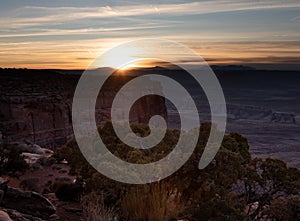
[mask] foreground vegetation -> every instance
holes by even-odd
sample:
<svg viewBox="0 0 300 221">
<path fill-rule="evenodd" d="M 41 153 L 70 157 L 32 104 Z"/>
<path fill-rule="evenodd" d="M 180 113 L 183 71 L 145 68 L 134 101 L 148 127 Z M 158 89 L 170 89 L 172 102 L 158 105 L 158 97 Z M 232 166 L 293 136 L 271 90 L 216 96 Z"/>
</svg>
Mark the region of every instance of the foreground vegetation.
<svg viewBox="0 0 300 221">
<path fill-rule="evenodd" d="M 183 167 L 171 176 L 158 182 L 142 185 L 129 185 L 116 182 L 102 175 L 89 165 L 83 156 L 74 140 L 69 142 L 58 151 L 57 159 L 67 159 L 71 167 L 70 173 L 77 176 L 80 183 L 85 184 L 79 189 L 81 196 L 81 202 L 83 206 L 86 220 L 93 221 L 110 220 L 153 221 L 176 220 L 182 218 L 190 220 L 267 220 L 300 220 L 300 171 L 295 168 L 290 168 L 281 160 L 269 158 L 265 159 L 251 158 L 247 139 L 236 133 L 232 133 L 225 136 L 220 149 L 213 162 L 203 170 L 198 169 L 198 163 L 205 146 L 210 129 L 210 124 L 206 123 L 201 125 L 199 141 L 196 148 L 189 160 Z M 148 151 L 129 148 L 120 141 L 115 135 L 111 124 L 108 123 L 98 131 L 105 143 L 113 153 L 121 159 L 136 163 L 144 163 L 157 160 L 168 154 L 178 140 L 179 132 L 175 130 L 167 132 L 163 141 L 156 147 Z M 150 132 L 146 125 L 133 125 L 131 129 L 142 136 L 146 136 Z"/>
</svg>

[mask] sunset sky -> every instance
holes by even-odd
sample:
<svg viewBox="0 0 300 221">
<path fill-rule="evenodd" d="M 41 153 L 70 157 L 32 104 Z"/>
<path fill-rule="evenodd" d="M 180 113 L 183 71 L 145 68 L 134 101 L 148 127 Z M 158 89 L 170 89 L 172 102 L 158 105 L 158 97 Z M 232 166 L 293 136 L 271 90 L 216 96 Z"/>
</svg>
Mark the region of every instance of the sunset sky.
<svg viewBox="0 0 300 221">
<path fill-rule="evenodd" d="M 85 69 L 96 57 L 104 51 L 123 42 L 144 38 L 161 38 L 173 40 L 185 44 L 196 51 L 211 64 L 242 64 L 261 68 L 282 69 L 295 69 L 300 70 L 300 0 L 265 0 L 256 1 L 234 0 L 222 0 L 186 1 L 178 0 L 152 1 L 138 0 L 134 1 L 84 0 L 0 0 L 0 67 L 35 68 Z"/>
</svg>

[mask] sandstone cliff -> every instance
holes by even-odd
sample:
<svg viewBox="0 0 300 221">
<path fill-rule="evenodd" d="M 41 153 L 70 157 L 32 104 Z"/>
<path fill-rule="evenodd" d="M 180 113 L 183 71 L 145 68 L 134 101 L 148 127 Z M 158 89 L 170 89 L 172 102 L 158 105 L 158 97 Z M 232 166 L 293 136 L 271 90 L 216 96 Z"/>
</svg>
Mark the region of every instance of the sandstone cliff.
<svg viewBox="0 0 300 221">
<path fill-rule="evenodd" d="M 3 137 L 3 141 L 8 143 L 27 140 L 40 145 L 47 146 L 58 146 L 64 143 L 73 136 L 71 109 L 73 95 L 80 75 L 70 74 L 60 74 L 54 71 L 40 70 L 25 70 L 3 69 L 0 72 L 0 133 Z M 133 77 L 121 77 L 115 76 L 106 84 L 105 89 L 100 91 L 97 102 L 96 109 L 96 114 L 97 124 L 100 125 L 110 119 L 110 108 L 115 95 L 122 85 Z M 152 115 L 159 114 L 166 117 L 167 113 L 164 98 L 156 96 L 148 96 L 140 99 L 134 106 L 131 111 L 130 116 L 131 122 L 139 122 L 146 123 Z"/>
</svg>

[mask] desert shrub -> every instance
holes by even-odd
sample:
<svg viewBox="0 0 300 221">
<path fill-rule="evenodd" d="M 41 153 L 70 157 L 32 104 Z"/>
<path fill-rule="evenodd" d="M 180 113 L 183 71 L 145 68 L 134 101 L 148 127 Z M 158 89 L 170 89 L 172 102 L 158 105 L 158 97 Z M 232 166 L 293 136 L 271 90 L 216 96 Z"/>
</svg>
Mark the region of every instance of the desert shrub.
<svg viewBox="0 0 300 221">
<path fill-rule="evenodd" d="M 87 221 L 117 221 L 118 219 L 118 214 L 115 208 L 113 207 L 107 207 L 104 202 L 104 198 L 102 194 L 96 194 L 95 192 L 89 193 L 91 194 L 86 195 L 81 198 L 81 204 L 83 208 L 84 218 Z"/>
<path fill-rule="evenodd" d="M 22 172 L 26 171 L 29 167 L 22 156 L 20 156 L 21 152 L 15 147 L 10 147 L 7 149 L 0 149 L 0 175 L 5 174 L 17 172 Z"/>
<path fill-rule="evenodd" d="M 244 220 L 255 219 L 260 213 L 267 217 L 284 217 L 278 213 L 277 208 L 288 205 L 292 207 L 292 211 L 288 210 L 282 215 L 295 217 L 298 210 L 296 199 L 299 195 L 300 169 L 290 168 L 281 160 L 269 159 L 252 159 L 250 154 L 247 139 L 236 133 L 225 135 L 220 149 L 212 162 L 203 170 L 198 169 L 199 162 L 206 144 L 211 126 L 208 122 L 201 125 L 201 126 L 199 140 L 194 152 L 187 162 L 171 176 L 157 183 L 135 186 L 116 182 L 99 173 L 91 167 L 83 156 L 78 147 L 75 140 L 70 141 L 58 151 L 58 160 L 66 158 L 71 168 L 70 173 L 82 178 L 86 184 L 84 194 L 105 192 L 109 195 L 105 199 L 91 198 L 82 203 L 91 203 L 85 206 L 86 212 L 93 211 L 90 220 L 100 220 L 104 211 L 110 211 L 107 206 L 114 206 L 120 213 L 121 220 L 141 221 L 171 220 L 190 215 L 195 220 Z M 133 149 L 121 143 L 114 134 L 110 123 L 99 129 L 99 133 L 107 147 L 113 154 L 126 161 L 137 163 L 146 163 L 156 161 L 166 155 L 177 142 L 179 132 L 175 130 L 168 130 L 165 139 L 154 148 L 146 151 Z M 148 134 L 148 128 L 138 125 L 133 125 L 133 130 L 143 136 Z M 255 202 L 260 202 L 259 206 L 254 213 L 247 212 L 246 207 Z M 274 200 L 283 194 L 289 198 L 294 195 L 293 201 L 288 202 L 281 200 Z M 99 199 L 99 209 L 97 204 L 93 206 Z M 116 173 L 118 168 L 113 168 Z"/>
<path fill-rule="evenodd" d="M 53 182 L 50 180 L 49 179 L 45 185 L 45 187 L 43 191 L 43 194 L 47 194 L 52 192 L 51 191 L 50 188 Z"/>
<path fill-rule="evenodd" d="M 67 174 L 69 172 L 68 169 L 64 168 L 63 168 L 59 170 L 59 173 L 63 173 Z"/>
<path fill-rule="evenodd" d="M 217 195 L 208 199 L 199 206 L 194 208 L 190 208 L 185 212 L 191 216 L 192 220 L 205 220 L 212 221 L 227 220 L 232 221 L 239 220 L 248 221 L 247 216 L 243 211 L 245 208 L 243 203 L 237 198 L 235 198 L 225 199 Z"/>
<path fill-rule="evenodd" d="M 53 157 L 48 158 L 46 162 L 45 161 L 45 165 L 52 165 L 57 163 L 57 162 L 56 158 L 52 156 Z"/>
<path fill-rule="evenodd" d="M 63 182 L 70 183 L 72 182 L 72 179 L 70 177 L 66 176 L 59 176 L 61 177 L 57 177 L 56 176 L 55 181 L 59 182 Z"/>
<path fill-rule="evenodd" d="M 37 178 L 27 178 L 29 179 L 25 179 L 21 181 L 20 185 L 23 190 L 30 191 L 39 192 L 39 185 L 38 187 L 39 179 Z"/>
<path fill-rule="evenodd" d="M 272 200 L 272 201 L 269 207 L 265 208 L 262 214 L 266 214 L 268 217 L 273 219 L 274 220 L 300 220 L 300 197 L 299 195 L 297 196 L 293 196 L 290 198 L 279 197 L 279 198 Z"/>
<path fill-rule="evenodd" d="M 75 183 L 68 183 L 60 181 L 55 181 L 54 183 L 50 185 L 49 190 L 52 192 L 54 192 L 57 198 L 63 201 L 78 201 L 82 192 L 83 189 L 81 184 Z"/>
<path fill-rule="evenodd" d="M 184 203 L 181 200 L 181 194 L 175 189 L 170 188 L 170 186 L 166 184 L 161 184 L 155 183 L 147 186 L 135 187 L 131 189 L 122 197 L 121 202 L 121 209 L 125 220 L 137 221 L 141 220 L 146 221 L 158 221 L 175 219 L 177 217 L 184 211 L 185 207 Z"/>
<path fill-rule="evenodd" d="M 59 165 L 57 164 L 53 164 L 52 163 L 51 168 L 55 170 L 59 170 L 63 168 Z"/>
<path fill-rule="evenodd" d="M 253 219 L 278 217 L 274 220 L 291 220 L 289 219 L 282 219 L 282 217 L 295 213 L 291 210 L 285 208 L 291 208 L 295 206 L 286 206 L 289 205 L 295 205 L 299 204 L 300 176 L 300 170 L 295 168 L 289 168 L 286 163 L 280 160 L 271 158 L 264 159 L 254 158 L 248 166 L 244 184 L 245 186 L 244 191 L 242 192 L 248 205 L 258 202 L 258 206 L 253 209 L 248 211 L 248 215 Z M 288 201 L 289 197 L 291 199 L 298 199 L 298 203 L 293 203 L 294 200 Z M 279 207 L 286 207 L 279 212 L 278 210 Z"/>
</svg>

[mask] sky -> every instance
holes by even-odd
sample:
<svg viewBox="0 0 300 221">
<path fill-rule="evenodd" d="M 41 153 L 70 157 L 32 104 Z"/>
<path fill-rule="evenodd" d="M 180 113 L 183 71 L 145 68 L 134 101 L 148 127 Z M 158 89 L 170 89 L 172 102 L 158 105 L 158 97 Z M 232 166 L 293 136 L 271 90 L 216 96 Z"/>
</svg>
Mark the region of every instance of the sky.
<svg viewBox="0 0 300 221">
<path fill-rule="evenodd" d="M 218 0 L 184 1 L 180 0 L 152 1 L 90 0 L 9 0 L 0 0 L 0 67 L 35 68 L 85 69 L 98 56 L 110 48 L 124 42 L 146 38 L 161 38 L 176 41 L 186 45 L 195 51 L 211 64 L 224 65 L 233 64 L 253 66 L 258 68 L 300 70 L 300 0 L 260 0 L 256 1 L 236 0 Z"/>
</svg>

